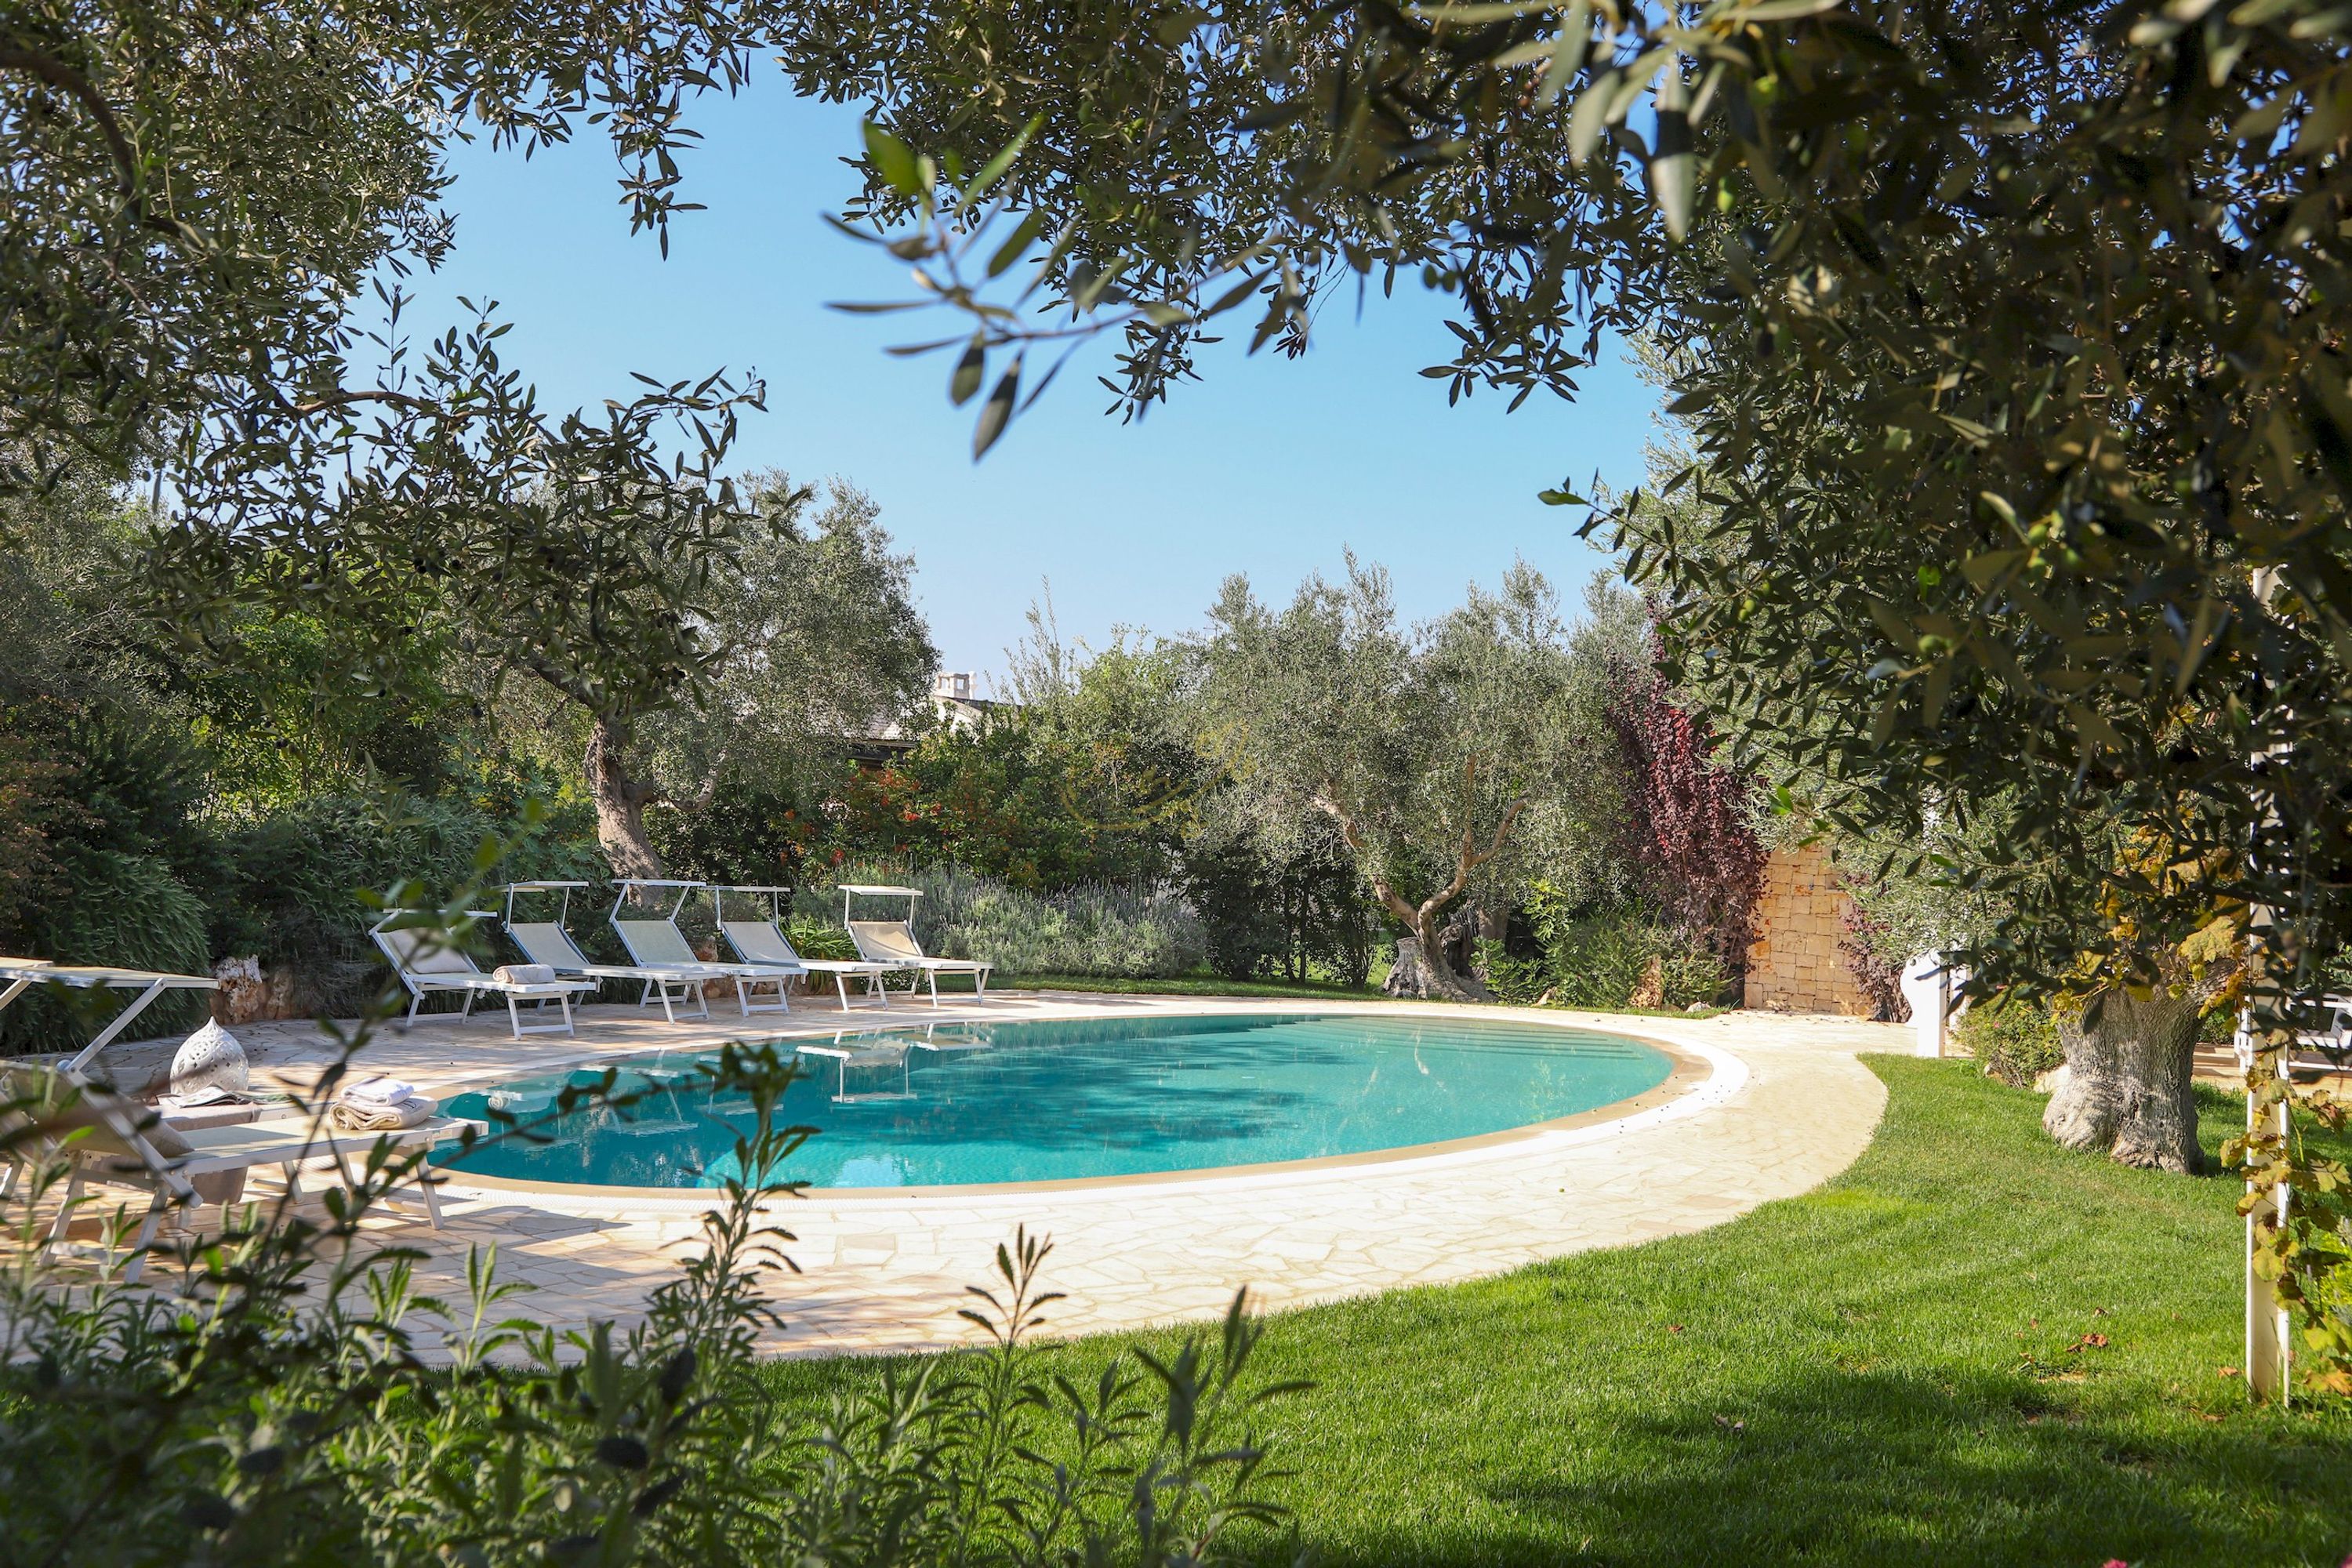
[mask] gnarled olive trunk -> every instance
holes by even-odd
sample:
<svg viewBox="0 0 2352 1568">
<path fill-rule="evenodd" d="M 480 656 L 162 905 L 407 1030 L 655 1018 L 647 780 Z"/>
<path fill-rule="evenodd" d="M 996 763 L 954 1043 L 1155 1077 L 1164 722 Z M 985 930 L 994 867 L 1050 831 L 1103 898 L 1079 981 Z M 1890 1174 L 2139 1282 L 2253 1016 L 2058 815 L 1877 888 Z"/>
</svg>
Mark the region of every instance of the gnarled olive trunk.
<svg viewBox="0 0 2352 1568">
<path fill-rule="evenodd" d="M 1389 995 L 1457 1002 L 1492 1002 L 1496 998 L 1482 979 L 1457 964 L 1454 954 L 1461 946 L 1461 931 L 1424 909 L 1407 923 L 1417 934 L 1398 939 L 1394 963 L 1382 989 Z"/>
<path fill-rule="evenodd" d="M 617 877 L 661 878 L 664 874 L 662 859 L 645 832 L 645 806 L 661 795 L 656 787 L 630 777 L 625 762 L 627 731 L 625 724 L 600 716 L 592 728 L 584 760 L 586 776 L 596 812 L 599 842 Z"/>
<path fill-rule="evenodd" d="M 2043 1116 L 2044 1129 L 2064 1147 L 2109 1152 L 2118 1163 L 2191 1173 L 2202 1168 L 2203 1158 L 2196 1138 L 2196 1111 L 2191 1082 L 2200 1013 L 2195 1002 L 2157 992 L 2138 994 L 2116 987 L 2095 994 L 2079 1018 L 2061 1018 L 2060 1034 L 2066 1062 Z"/>
<path fill-rule="evenodd" d="M 1444 940 L 1410 936 L 1397 939 L 1393 964 L 1382 988 L 1391 996 L 1458 1002 L 1492 1002 L 1492 993 L 1475 976 L 1459 973 L 1445 962 Z"/>
</svg>

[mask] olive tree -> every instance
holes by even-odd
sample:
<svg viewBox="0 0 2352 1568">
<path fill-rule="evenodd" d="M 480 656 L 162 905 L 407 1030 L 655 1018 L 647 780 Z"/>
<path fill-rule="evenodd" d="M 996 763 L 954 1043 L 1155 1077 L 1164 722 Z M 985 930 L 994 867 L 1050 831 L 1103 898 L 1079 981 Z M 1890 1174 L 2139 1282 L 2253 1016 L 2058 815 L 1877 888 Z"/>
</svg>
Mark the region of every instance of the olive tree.
<svg viewBox="0 0 2352 1568">
<path fill-rule="evenodd" d="M 562 637 L 480 636 L 474 648 L 496 668 L 520 672 L 560 698 L 583 722 L 585 785 L 596 809 L 599 840 L 618 876 L 661 877 L 662 858 L 645 829 L 650 809 L 705 810 L 729 775 L 771 781 L 806 773 L 824 748 L 908 714 L 926 693 L 938 657 L 913 599 L 911 558 L 893 552 L 877 507 L 865 493 L 836 480 L 824 498 L 774 471 L 743 481 L 744 509 L 724 537 L 660 558 L 674 535 L 648 521 L 594 532 L 608 547 L 645 551 L 646 559 L 625 573 L 587 572 L 586 580 L 641 581 L 650 605 L 677 605 L 688 660 L 643 666 L 638 679 L 614 681 L 572 651 L 597 635 L 609 617 L 591 595 L 566 597 Z"/>
<path fill-rule="evenodd" d="M 1333 822 L 1383 910 L 1403 927 L 1391 988 L 1454 1000 L 1484 991 L 1445 961 L 1442 924 L 1483 868 L 1501 866 L 1528 814 L 1557 799 L 1593 761 L 1599 738 L 1569 724 L 1570 658 L 1555 595 L 1541 575 L 1521 563 L 1492 595 L 1474 586 L 1462 607 L 1416 628 L 1399 626 L 1388 574 L 1349 559 L 1342 584 L 1311 577 L 1280 611 L 1259 601 L 1244 577 L 1230 578 L 1213 612 L 1200 707 L 1203 746 L 1230 771 L 1234 802 L 1269 842 L 1293 833 L 1309 813 Z"/>
<path fill-rule="evenodd" d="M 504 326 L 487 314 L 420 335 L 409 321 L 400 280 L 446 256 L 456 230 L 443 205 L 451 143 L 479 136 L 529 152 L 601 123 L 612 138 L 633 223 L 662 233 L 676 203 L 674 150 L 692 138 L 685 100 L 741 82 L 761 26 L 759 6 L 691 0 L 452 5 L 442 0 L 243 5 L 227 12 L 142 0 L 30 0 L 0 18 L 0 496 L 82 478 L 146 489 L 165 514 L 123 574 L 157 635 L 232 659 L 239 609 L 276 604 L 334 626 L 336 662 L 320 683 L 347 691 L 392 678 L 422 618 L 454 614 L 508 636 L 563 635 L 554 601 L 585 593 L 602 605 L 597 636 L 569 651 L 600 680 L 628 684 L 639 665 L 678 667 L 695 657 L 683 620 L 647 566 L 706 546 L 735 506 L 718 476 L 740 409 L 760 403 L 760 388 L 718 377 L 647 385 L 592 413 L 551 414 L 498 350 Z M 650 530 L 656 540 L 599 540 L 597 530 Z"/>
<path fill-rule="evenodd" d="M 858 76 L 880 119 L 864 204 L 973 325 L 950 390 L 984 387 L 983 437 L 1016 406 L 1022 358 L 1075 324 L 989 311 L 999 244 L 976 219 L 1003 199 L 1042 246 L 1038 285 L 1126 336 L 1119 387 L 1135 406 L 1167 394 L 1224 310 L 1257 312 L 1259 342 L 1298 345 L 1323 293 L 1416 275 L 1460 297 L 1453 390 L 1567 391 L 1610 330 L 1654 332 L 1678 363 L 1672 396 L 1720 506 L 1720 528 L 1686 534 L 1629 497 L 1592 520 L 1671 606 L 1667 649 L 1687 686 L 1720 677 L 1752 731 L 1803 749 L 1832 822 L 1860 836 L 1915 837 L 1928 809 L 1962 816 L 1990 796 L 2016 813 L 2017 837 L 1970 877 L 2016 912 L 1967 953 L 1979 985 L 2065 986 L 2138 1017 L 2220 920 L 2243 931 L 2272 1057 L 2252 1086 L 2266 1105 L 2290 1094 L 2274 1053 L 2324 993 L 2352 879 L 2352 739 L 2340 693 L 2352 677 L 2352 405 L 2341 363 L 2352 182 L 2343 16 L 2316 0 L 2241 6 L 2188 4 L 1595 4 L 1295 9 L 1245 2 L 1166 15 L 1052 0 L 968 16 L 901 0 L 889 61 Z M 2291 1219 L 2257 1226 L 2282 1268 L 2281 1301 L 2307 1301 L 2341 1249 L 2313 1242 L 2347 1222 L 2345 1170 L 2265 1126 L 2236 1150 L 2256 1186 L 2291 1180 L 2304 1196 Z M 2352 1365 L 2352 1329 L 2314 1310 L 2305 1323 L 2329 1357 Z M 2114 845 L 2160 844 L 2161 871 Z"/>
</svg>

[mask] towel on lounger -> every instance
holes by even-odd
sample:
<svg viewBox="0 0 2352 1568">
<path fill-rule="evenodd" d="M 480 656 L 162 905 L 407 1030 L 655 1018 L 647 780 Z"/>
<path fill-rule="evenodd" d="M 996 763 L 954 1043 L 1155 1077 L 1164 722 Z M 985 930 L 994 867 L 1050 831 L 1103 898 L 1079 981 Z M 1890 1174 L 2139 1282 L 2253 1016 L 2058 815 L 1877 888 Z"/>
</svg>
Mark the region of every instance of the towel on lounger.
<svg viewBox="0 0 2352 1568">
<path fill-rule="evenodd" d="M 339 1100 L 330 1114 L 337 1128 L 360 1132 L 401 1131 L 419 1125 L 431 1119 L 439 1109 L 436 1100 L 414 1095 L 388 1103 L 355 1101 L 348 1098 Z"/>
</svg>

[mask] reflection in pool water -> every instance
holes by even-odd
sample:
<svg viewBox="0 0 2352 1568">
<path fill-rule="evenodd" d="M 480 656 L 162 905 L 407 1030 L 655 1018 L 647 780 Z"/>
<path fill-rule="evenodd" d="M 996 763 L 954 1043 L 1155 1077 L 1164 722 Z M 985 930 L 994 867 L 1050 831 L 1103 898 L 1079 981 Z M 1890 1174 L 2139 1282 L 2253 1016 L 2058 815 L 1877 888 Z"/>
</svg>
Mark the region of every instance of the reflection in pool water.
<svg viewBox="0 0 2352 1568">
<path fill-rule="evenodd" d="M 786 1173 L 821 1187 L 884 1187 L 1043 1181 L 1189 1170 L 1358 1153 L 1441 1142 L 1570 1115 L 1641 1094 L 1665 1079 L 1672 1065 L 1660 1051 L 1618 1036 L 1536 1025 L 1381 1016 L 1218 1016 L 956 1025 L 794 1040 L 805 1073 L 782 1103 L 782 1120 L 821 1128 Z M 734 1173 L 734 1143 L 751 1119 L 740 1095 L 716 1096 L 682 1054 L 634 1061 L 621 1072 L 622 1089 L 643 1083 L 657 1090 L 625 1114 L 594 1108 L 563 1117 L 546 1144 L 508 1140 L 465 1156 L 457 1168 L 490 1177 L 660 1188 L 712 1186 Z M 494 1106 L 521 1119 L 544 1114 L 565 1082 L 593 1083 L 595 1071 L 530 1079 L 451 1100 L 449 1113 L 479 1118 Z"/>
</svg>

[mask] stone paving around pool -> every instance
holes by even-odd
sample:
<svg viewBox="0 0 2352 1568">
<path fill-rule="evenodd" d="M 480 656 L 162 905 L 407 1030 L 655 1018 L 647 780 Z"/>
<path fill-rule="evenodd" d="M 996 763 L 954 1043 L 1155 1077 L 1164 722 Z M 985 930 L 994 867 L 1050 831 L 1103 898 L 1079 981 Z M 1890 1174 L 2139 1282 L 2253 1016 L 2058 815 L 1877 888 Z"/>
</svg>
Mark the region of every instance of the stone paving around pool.
<svg viewBox="0 0 2352 1568">
<path fill-rule="evenodd" d="M 1615 1016 L 1554 1010 L 1431 1007 L 1412 1010 L 1591 1027 L 1645 1037 L 1712 1066 L 1714 1076 L 1670 1104 L 1622 1120 L 1489 1142 L 1440 1155 L 1296 1171 L 981 1194 L 838 1192 L 778 1205 L 774 1217 L 798 1238 L 785 1249 L 803 1272 L 776 1281 L 788 1326 L 769 1347 L 787 1355 L 928 1350 L 973 1343 L 979 1331 L 957 1318 L 968 1284 L 991 1282 L 993 1250 L 1023 1224 L 1054 1240 L 1046 1283 L 1069 1297 L 1049 1309 L 1049 1332 L 1071 1334 L 1215 1318 L 1243 1286 L 1265 1310 L 1303 1306 L 1400 1287 L 1467 1279 L 1583 1250 L 1704 1228 L 1817 1185 L 1850 1164 L 1872 1137 L 1885 1095 L 1856 1053 L 1909 1049 L 1910 1030 L 1852 1020 L 1738 1012 L 1706 1020 Z M 425 1248 L 416 1287 L 462 1300 L 467 1247 L 496 1245 L 502 1276 L 533 1287 L 504 1304 L 515 1313 L 562 1326 L 631 1316 L 697 1234 L 707 1197 L 470 1187 L 457 1177 L 445 1189 L 446 1229 L 387 1220 L 383 1238 Z M 616 1005 L 584 1009 L 579 1036 L 507 1039 L 503 1017 L 457 1026 L 427 1017 L 368 1047 L 364 1064 L 441 1096 L 567 1066 L 744 1037 L 808 1036 L 894 1022 L 1132 1016 L 1143 1013 L 1394 1013 L 1402 1005 L 1029 993 L 852 1016 L 803 1002 L 789 1017 L 667 1024 L 656 1014 Z M 326 1056 L 323 1039 L 307 1024 L 240 1028 L 262 1075 L 298 1086 Z"/>
</svg>

